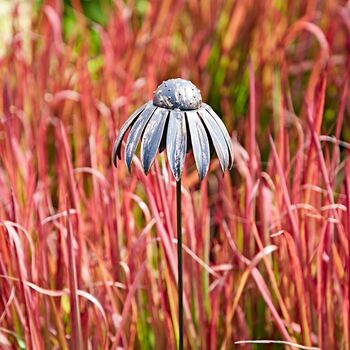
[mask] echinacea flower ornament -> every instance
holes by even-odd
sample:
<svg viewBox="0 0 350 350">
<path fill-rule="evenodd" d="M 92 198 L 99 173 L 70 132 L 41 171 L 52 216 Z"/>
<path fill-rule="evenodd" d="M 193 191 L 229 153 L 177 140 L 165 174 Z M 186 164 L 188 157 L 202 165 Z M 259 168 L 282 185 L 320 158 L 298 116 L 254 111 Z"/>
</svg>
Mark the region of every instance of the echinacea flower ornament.
<svg viewBox="0 0 350 350">
<path fill-rule="evenodd" d="M 212 144 L 219 159 L 220 164 L 223 171 L 231 168 L 233 164 L 233 157 L 231 141 L 225 126 L 221 119 L 210 106 L 202 102 L 200 91 L 192 82 L 182 79 L 170 79 L 162 83 L 154 93 L 153 99 L 142 106 L 133 113 L 121 128 L 115 142 L 112 156 L 114 165 L 117 166 L 117 157 L 121 160 L 121 150 L 122 140 L 130 128 L 125 147 L 125 162 L 130 172 L 131 162 L 141 138 L 141 147 L 140 154 L 142 167 L 147 175 L 159 149 L 161 153 L 166 147 L 167 155 L 172 173 L 176 181 L 178 256 L 178 286 L 179 308 L 179 349 L 183 350 L 183 310 L 182 265 L 181 202 L 181 179 L 186 153 L 192 149 L 200 180 L 204 178 L 208 171 L 210 160 L 210 144 Z"/>
<path fill-rule="evenodd" d="M 223 171 L 232 167 L 233 159 L 231 141 L 223 122 L 210 106 L 202 102 L 201 95 L 197 87 L 189 81 L 181 79 L 173 79 L 163 82 L 155 91 L 153 100 L 146 103 L 133 113 L 121 128 L 113 148 L 113 162 L 117 167 L 117 157 L 121 159 L 121 144 L 126 132 L 130 129 L 125 148 L 125 162 L 130 171 L 132 157 L 141 138 L 141 148 L 140 153 L 142 166 L 147 175 L 158 151 L 162 151 L 166 147 L 170 167 L 176 181 L 180 180 L 187 151 L 192 149 L 200 179 L 204 178 L 208 170 L 210 159 L 210 140 L 213 145 L 220 162 L 221 167 Z"/>
</svg>

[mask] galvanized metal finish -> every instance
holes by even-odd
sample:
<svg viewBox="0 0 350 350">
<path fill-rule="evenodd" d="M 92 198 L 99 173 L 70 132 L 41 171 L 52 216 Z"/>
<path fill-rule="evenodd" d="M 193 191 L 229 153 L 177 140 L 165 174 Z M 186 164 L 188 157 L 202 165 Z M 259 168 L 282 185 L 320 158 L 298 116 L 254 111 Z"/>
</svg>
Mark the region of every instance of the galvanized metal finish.
<svg viewBox="0 0 350 350">
<path fill-rule="evenodd" d="M 147 175 L 153 162 L 158 150 L 164 132 L 164 128 L 169 115 L 169 111 L 161 108 L 157 108 L 153 115 L 151 119 L 148 123 L 143 133 L 140 154 L 141 162 L 144 170 Z"/>
<path fill-rule="evenodd" d="M 221 119 L 210 106 L 204 103 L 203 104 L 204 108 L 206 109 L 218 125 L 222 132 L 224 136 L 227 146 L 229 150 L 230 161 L 229 162 L 229 169 L 231 169 L 233 165 L 233 153 L 231 140 L 226 128 L 224 124 Z"/>
<path fill-rule="evenodd" d="M 144 129 L 155 111 L 156 107 L 152 105 L 148 105 L 143 111 L 133 125 L 131 129 L 126 143 L 125 152 L 125 161 L 127 166 L 130 172 L 131 166 L 131 161 L 136 149 L 138 143 L 140 139 Z"/>
<path fill-rule="evenodd" d="M 183 112 L 177 111 L 173 111 L 170 113 L 166 144 L 167 154 L 171 170 L 177 182 L 181 177 L 183 169 L 187 147 L 187 137 L 186 122 L 185 117 Z"/>
<path fill-rule="evenodd" d="M 216 153 L 219 159 L 220 164 L 223 172 L 228 169 L 229 165 L 229 150 L 226 143 L 225 137 L 221 129 L 209 112 L 205 108 L 201 108 L 197 113 L 198 113 L 207 129 L 209 133 Z"/>
<path fill-rule="evenodd" d="M 112 156 L 113 162 L 115 166 L 116 168 L 117 166 L 117 155 L 120 160 L 121 158 L 121 143 L 124 136 L 127 131 L 138 117 L 141 113 L 146 107 L 147 106 L 152 104 L 148 102 L 142 106 L 135 111 L 128 119 L 123 125 L 120 130 L 117 138 L 114 144 L 114 146 Z"/>
<path fill-rule="evenodd" d="M 194 84 L 189 81 L 182 79 L 169 79 L 171 80 L 164 81 L 157 89 L 154 94 L 153 104 L 157 106 L 173 110 L 177 109 L 182 110 L 193 110 L 197 109 L 201 107 L 202 101 L 200 91 Z"/>
<path fill-rule="evenodd" d="M 188 122 L 191 137 L 192 147 L 196 165 L 199 175 L 200 181 L 204 178 L 207 173 L 209 167 L 210 159 L 210 153 L 209 142 L 206 131 L 196 111 L 187 111 L 186 114 Z"/>
<path fill-rule="evenodd" d="M 147 175 L 159 149 L 161 151 L 166 148 L 171 170 L 176 181 L 181 180 L 186 153 L 192 149 L 200 180 L 204 178 L 208 171 L 210 160 L 210 140 L 213 145 L 223 171 L 232 167 L 233 161 L 233 155 L 230 137 L 220 117 L 214 112 L 210 106 L 202 102 L 199 90 L 189 81 L 181 79 L 171 79 L 162 83 L 155 92 L 153 100 L 148 102 L 138 109 L 125 123 L 121 128 L 114 146 L 112 159 L 116 167 L 117 163 L 117 156 L 120 160 L 122 139 L 130 128 L 130 131 L 126 141 L 125 152 L 125 161 L 130 171 L 132 159 L 141 138 L 141 149 L 140 153 L 142 167 Z"/>
</svg>

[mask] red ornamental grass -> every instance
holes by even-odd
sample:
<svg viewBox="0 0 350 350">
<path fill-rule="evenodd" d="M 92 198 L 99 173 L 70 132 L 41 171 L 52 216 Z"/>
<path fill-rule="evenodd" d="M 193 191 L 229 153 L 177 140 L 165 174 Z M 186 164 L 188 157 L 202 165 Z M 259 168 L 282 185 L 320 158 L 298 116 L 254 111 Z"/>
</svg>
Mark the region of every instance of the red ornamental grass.
<svg viewBox="0 0 350 350">
<path fill-rule="evenodd" d="M 68 349 L 75 345 L 95 349 L 176 349 L 178 327 L 177 298 L 175 189 L 172 172 L 165 152 L 158 155 L 147 177 L 139 158 L 133 157 L 133 171 L 128 175 L 125 166 L 115 170 L 111 162 L 111 146 L 126 117 L 150 95 L 158 82 L 170 76 L 189 78 L 199 86 L 203 97 L 221 117 L 231 134 L 235 170 L 222 176 L 220 172 L 220 156 L 212 158 L 207 175 L 200 182 L 192 152 L 186 153 L 182 175 L 184 344 L 191 350 L 252 349 L 257 346 L 272 349 L 307 347 L 350 350 L 350 253 L 350 236 L 349 9 L 346 1 L 333 0 L 239 1 L 137 1 L 141 6 L 133 8 L 134 1 L 107 1 L 108 21 L 97 24 L 99 8 L 89 12 L 88 6 L 96 6 L 99 1 L 43 1 L 8 1 L 14 11 L 1 18 L 2 29 L 8 23 L 9 32 L 1 30 L 0 71 L 0 349 Z M 250 345 L 249 341 L 263 341 L 268 345 Z M 210 129 L 201 121 L 209 138 Z M 218 154 L 213 144 L 210 150 Z"/>
</svg>

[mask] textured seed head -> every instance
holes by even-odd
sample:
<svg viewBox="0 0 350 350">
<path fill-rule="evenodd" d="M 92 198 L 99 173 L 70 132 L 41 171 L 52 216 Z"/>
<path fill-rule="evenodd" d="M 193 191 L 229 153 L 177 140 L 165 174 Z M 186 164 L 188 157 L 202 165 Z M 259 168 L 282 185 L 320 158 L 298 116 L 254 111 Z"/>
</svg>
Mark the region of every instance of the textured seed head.
<svg viewBox="0 0 350 350">
<path fill-rule="evenodd" d="M 194 110 L 200 108 L 202 104 L 202 100 L 200 92 L 192 82 L 182 79 L 171 79 L 162 83 L 157 89 L 154 94 L 153 100 L 153 104 L 156 106 L 165 108 L 169 109 L 190 110 Z M 167 94 L 165 96 L 164 91 L 167 90 Z"/>
</svg>

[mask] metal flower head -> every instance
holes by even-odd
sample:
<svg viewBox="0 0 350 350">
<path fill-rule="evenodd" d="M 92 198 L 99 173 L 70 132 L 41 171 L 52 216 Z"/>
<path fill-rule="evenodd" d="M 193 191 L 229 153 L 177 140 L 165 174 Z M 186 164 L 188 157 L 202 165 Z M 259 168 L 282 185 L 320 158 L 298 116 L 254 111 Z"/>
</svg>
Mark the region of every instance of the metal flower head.
<svg viewBox="0 0 350 350">
<path fill-rule="evenodd" d="M 153 100 L 146 103 L 133 113 L 121 128 L 114 145 L 113 154 L 113 163 L 117 167 L 117 157 L 121 160 L 121 146 L 122 140 L 127 131 L 131 128 L 125 145 L 125 162 L 130 172 L 131 161 L 141 138 L 141 148 L 140 155 L 143 168 L 147 175 L 158 151 L 166 150 L 172 172 L 177 182 L 181 177 L 186 154 L 192 148 L 199 176 L 202 181 L 208 170 L 210 161 L 210 143 L 212 144 L 219 159 L 222 170 L 224 171 L 232 167 L 233 159 L 231 140 L 223 122 L 210 106 L 202 102 L 201 94 L 197 87 L 189 81 L 181 79 L 171 79 L 162 83 L 155 92 Z"/>
</svg>

